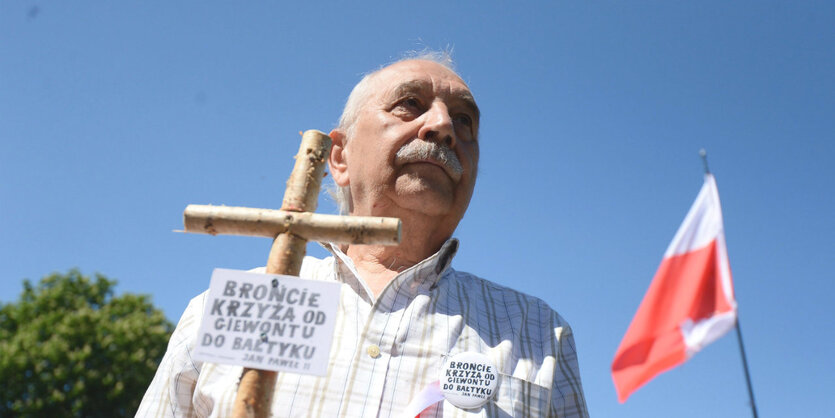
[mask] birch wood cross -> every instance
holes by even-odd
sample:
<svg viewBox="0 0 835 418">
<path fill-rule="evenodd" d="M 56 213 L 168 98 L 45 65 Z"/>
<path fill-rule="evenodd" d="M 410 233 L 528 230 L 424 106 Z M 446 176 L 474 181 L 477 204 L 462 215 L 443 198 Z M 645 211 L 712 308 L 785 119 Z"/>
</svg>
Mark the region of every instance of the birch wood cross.
<svg viewBox="0 0 835 418">
<path fill-rule="evenodd" d="M 400 240 L 400 220 L 395 218 L 358 217 L 314 214 L 325 166 L 331 147 L 331 138 L 319 131 L 309 130 L 304 133 L 293 171 L 287 183 L 281 210 L 258 209 L 238 207 L 195 205 L 188 205 L 184 213 L 185 232 L 258 236 L 274 238 L 266 268 L 267 274 L 280 274 L 298 276 L 308 240 L 330 241 L 334 243 L 396 245 Z M 233 417 L 267 417 L 270 413 L 270 408 L 277 372 L 244 368 L 233 409 Z"/>
</svg>

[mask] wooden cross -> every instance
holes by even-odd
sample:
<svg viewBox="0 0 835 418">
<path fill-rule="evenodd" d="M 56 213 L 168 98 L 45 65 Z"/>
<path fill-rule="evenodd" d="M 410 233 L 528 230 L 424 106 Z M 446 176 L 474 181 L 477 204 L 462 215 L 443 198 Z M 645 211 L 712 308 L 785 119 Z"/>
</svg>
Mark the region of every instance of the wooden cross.
<svg viewBox="0 0 835 418">
<path fill-rule="evenodd" d="M 305 252 L 307 240 L 315 240 L 354 244 L 396 245 L 400 240 L 400 220 L 395 218 L 357 217 L 315 214 L 319 192 L 325 164 L 330 152 L 331 138 L 320 131 L 310 130 L 304 132 L 294 168 L 287 183 L 281 210 L 258 209 L 238 207 L 195 205 L 188 205 L 184 213 L 185 232 L 258 236 L 274 238 L 265 273 L 298 276 Z M 244 368 L 233 409 L 233 417 L 267 417 L 270 413 L 270 408 L 277 372 Z"/>
</svg>

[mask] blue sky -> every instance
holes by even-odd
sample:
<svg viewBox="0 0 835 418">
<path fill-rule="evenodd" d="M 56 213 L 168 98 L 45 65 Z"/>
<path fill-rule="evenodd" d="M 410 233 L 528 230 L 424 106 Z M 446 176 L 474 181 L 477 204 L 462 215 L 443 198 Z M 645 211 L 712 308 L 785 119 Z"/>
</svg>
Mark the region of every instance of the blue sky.
<svg viewBox="0 0 835 418">
<path fill-rule="evenodd" d="M 117 291 L 147 293 L 175 322 L 191 297 L 206 289 L 214 267 L 246 269 L 264 264 L 270 243 L 267 239 L 177 234 L 183 208 L 190 203 L 278 208 L 301 129 L 331 130 L 350 90 L 361 75 L 413 49 L 453 47 L 458 70 L 471 87 L 482 110 L 480 172 L 472 205 L 456 234 L 463 242 L 454 266 L 542 298 L 569 320 L 575 332 L 585 392 L 593 417 L 737 417 L 750 415 L 735 335 L 728 334 L 682 366 L 655 379 L 622 404 L 618 404 L 609 372 L 612 357 L 669 243 L 702 184 L 702 169 L 697 150 L 706 147 L 723 203 L 728 248 L 758 407 L 762 416 L 827 416 L 835 369 L 832 352 L 835 230 L 832 214 L 835 146 L 835 8 L 828 2 L 518 2 L 326 3 L 285 5 L 274 2 L 61 2 L 5 1 L 0 4 L 0 268 L 0 301 L 16 299 L 23 281 L 74 267 L 119 279 Z M 323 196 L 319 212 L 334 212 L 333 202 Z"/>
</svg>

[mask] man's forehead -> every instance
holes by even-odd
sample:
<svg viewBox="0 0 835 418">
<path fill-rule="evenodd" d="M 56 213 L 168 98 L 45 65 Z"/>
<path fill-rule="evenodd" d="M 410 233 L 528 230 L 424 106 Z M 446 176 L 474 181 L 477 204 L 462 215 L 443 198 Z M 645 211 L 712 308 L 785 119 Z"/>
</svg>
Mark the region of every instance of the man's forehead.
<svg viewBox="0 0 835 418">
<path fill-rule="evenodd" d="M 452 70 L 436 62 L 425 60 L 409 60 L 396 63 L 382 69 L 378 72 L 375 82 L 377 92 L 384 95 L 389 94 L 397 95 L 405 92 L 431 89 L 438 87 L 438 83 L 443 85 L 444 89 L 448 88 L 451 98 L 463 101 L 467 105 L 473 108 L 474 113 L 479 113 L 475 100 L 467 84 Z"/>
</svg>

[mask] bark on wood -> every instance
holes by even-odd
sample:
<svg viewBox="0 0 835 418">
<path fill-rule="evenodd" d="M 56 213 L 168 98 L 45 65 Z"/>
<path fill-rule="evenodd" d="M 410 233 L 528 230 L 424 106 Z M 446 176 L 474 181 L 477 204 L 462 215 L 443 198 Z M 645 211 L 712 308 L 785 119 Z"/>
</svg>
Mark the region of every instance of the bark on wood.
<svg viewBox="0 0 835 418">
<path fill-rule="evenodd" d="M 309 130 L 304 133 L 299 152 L 295 158 L 296 160 L 293 170 L 287 182 L 282 206 L 283 210 L 303 212 L 314 212 L 317 207 L 319 191 L 325 168 L 325 163 L 329 155 L 332 141 L 330 137 L 318 130 Z"/>
<path fill-rule="evenodd" d="M 400 220 L 395 218 L 345 216 L 251 208 L 203 205 L 188 205 L 184 213 L 184 226 L 185 232 L 195 233 L 258 236 L 273 238 L 282 233 L 289 232 L 309 240 L 353 244 L 396 245 L 400 239 Z"/>
</svg>

